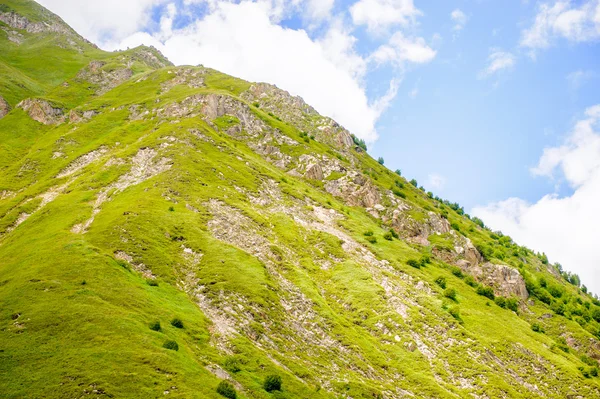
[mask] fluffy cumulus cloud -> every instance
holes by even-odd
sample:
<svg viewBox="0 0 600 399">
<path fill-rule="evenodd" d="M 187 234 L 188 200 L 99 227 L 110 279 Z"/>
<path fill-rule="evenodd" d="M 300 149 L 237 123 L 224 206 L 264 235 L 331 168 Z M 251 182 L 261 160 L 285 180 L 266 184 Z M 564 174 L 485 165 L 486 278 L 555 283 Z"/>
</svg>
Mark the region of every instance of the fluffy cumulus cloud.
<svg viewBox="0 0 600 399">
<path fill-rule="evenodd" d="M 520 45 L 533 51 L 549 47 L 556 38 L 565 38 L 573 42 L 582 42 L 596 40 L 600 39 L 600 0 L 585 0 L 581 2 L 561 1 L 557 1 L 552 4 L 545 3 L 540 5 L 532 26 L 524 30 L 521 36 Z"/>
<path fill-rule="evenodd" d="M 455 24 L 453 28 L 455 31 L 459 31 L 463 29 L 467 22 L 468 18 L 466 14 L 462 11 L 460 9 L 456 9 L 452 11 L 450 15 L 451 19 L 454 23 Z"/>
<path fill-rule="evenodd" d="M 107 50 L 124 49 L 142 44 L 155 46 L 177 65 L 190 64 L 202 64 L 250 81 L 264 81 L 275 84 L 295 95 L 301 96 L 321 113 L 333 118 L 359 137 L 371 143 L 377 139 L 376 123 L 396 95 L 406 65 L 430 62 L 436 55 L 421 37 L 406 36 L 398 29 L 411 24 L 420 13 L 409 0 L 361 0 L 354 4 L 349 13 L 333 14 L 334 0 L 245 0 L 239 1 L 217 0 L 131 0 L 125 1 L 107 0 L 101 3 L 90 0 L 42 0 L 43 4 L 61 16 L 77 30 Z M 373 54 L 361 54 L 356 50 L 357 38 L 352 34 L 356 26 L 350 22 L 374 27 L 397 25 L 394 34 Z M 378 96 L 367 96 L 367 73 L 383 64 L 393 65 L 394 75 L 390 78 L 388 90 Z M 281 21 L 298 16 L 305 29 L 284 27 Z M 178 19 L 187 21 L 184 27 L 177 23 Z M 387 19 L 379 20 L 380 12 L 385 13 Z M 159 10 L 160 18 L 149 18 Z M 198 9 L 205 10 L 198 15 Z"/>
<path fill-rule="evenodd" d="M 536 167 L 532 169 L 532 174 L 555 179 L 562 178 L 572 187 L 573 192 L 570 196 L 560 197 L 555 194 L 548 194 L 535 203 L 530 203 L 518 198 L 512 198 L 486 206 L 473 208 L 472 214 L 481 218 L 490 226 L 512 236 L 515 240 L 536 250 L 546 252 L 551 261 L 560 263 L 567 269 L 580 275 L 582 282 L 596 293 L 600 295 L 600 252 L 597 248 L 600 222 L 600 208 L 597 203 L 600 196 L 600 104 L 587 109 L 584 118 L 577 122 L 562 145 L 545 149 Z"/>
<path fill-rule="evenodd" d="M 97 1 L 75 0 L 36 0 L 42 5 L 60 16 L 79 33 L 94 43 L 100 43 L 129 35 L 135 32 L 148 24 L 151 18 L 150 12 L 152 7 L 164 2 L 164 0 L 109 0 Z"/>
<path fill-rule="evenodd" d="M 488 57 L 486 66 L 479 74 L 480 79 L 486 78 L 505 70 L 511 70 L 514 66 L 516 62 L 516 57 L 512 53 L 500 50 L 501 49 L 492 49 Z"/>
<path fill-rule="evenodd" d="M 366 25 L 369 30 L 374 31 L 381 31 L 386 29 L 391 26 L 398 25 L 407 26 L 415 23 L 416 18 L 423 14 L 417 9 L 412 0 L 359 0 L 350 8 L 350 12 L 353 22 L 357 25 Z"/>
</svg>

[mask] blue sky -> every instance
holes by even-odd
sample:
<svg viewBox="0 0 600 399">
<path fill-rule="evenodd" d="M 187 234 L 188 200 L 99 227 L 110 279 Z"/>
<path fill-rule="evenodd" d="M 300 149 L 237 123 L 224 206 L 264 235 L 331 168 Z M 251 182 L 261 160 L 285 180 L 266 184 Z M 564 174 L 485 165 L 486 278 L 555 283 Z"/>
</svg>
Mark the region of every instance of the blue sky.
<svg viewBox="0 0 600 399">
<path fill-rule="evenodd" d="M 438 196 L 460 203 L 469 212 L 482 217 L 490 227 L 504 231 L 521 243 L 548 254 L 551 259 L 580 274 L 596 292 L 600 292 L 600 255 L 594 249 L 600 221 L 600 210 L 596 204 L 600 196 L 600 89 L 600 0 L 559 1 L 553 0 L 532 1 L 452 0 L 443 1 L 389 0 L 107 0 L 39 0 L 62 17 L 80 33 L 109 51 L 143 44 L 156 46 L 176 64 L 203 64 L 251 81 L 267 81 L 302 97 L 322 113 L 331 116 L 355 134 L 367 139 L 372 157 L 383 156 L 389 169 L 401 169 L 407 178 L 414 178 Z"/>
</svg>

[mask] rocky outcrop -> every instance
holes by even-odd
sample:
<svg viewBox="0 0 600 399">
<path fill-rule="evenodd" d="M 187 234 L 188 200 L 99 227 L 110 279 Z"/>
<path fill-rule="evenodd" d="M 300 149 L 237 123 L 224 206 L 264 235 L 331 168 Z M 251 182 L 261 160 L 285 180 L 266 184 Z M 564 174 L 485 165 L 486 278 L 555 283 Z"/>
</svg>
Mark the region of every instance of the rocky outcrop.
<svg viewBox="0 0 600 399">
<path fill-rule="evenodd" d="M 86 122 L 88 121 L 96 115 L 98 114 L 98 112 L 93 110 L 80 111 L 78 110 L 71 110 L 69 113 L 69 121 L 73 123 L 77 123 Z"/>
<path fill-rule="evenodd" d="M 373 207 L 381 202 L 381 195 L 375 186 L 371 183 L 370 179 L 355 171 L 351 171 L 340 179 L 329 181 L 325 184 L 326 191 L 335 196 L 344 199 L 348 205 L 355 206 L 363 206 L 369 208 Z"/>
<path fill-rule="evenodd" d="M 191 88 L 198 88 L 205 87 L 204 78 L 205 73 L 206 75 L 206 69 L 202 68 L 177 68 L 168 71 L 168 75 L 174 75 L 174 77 L 168 80 L 161 84 L 161 88 L 163 93 L 170 91 L 174 87 L 180 85 L 185 85 Z"/>
<path fill-rule="evenodd" d="M 63 111 L 61 108 L 57 108 L 47 101 L 40 99 L 27 99 L 20 102 L 17 106 L 27 112 L 31 118 L 46 125 L 50 125 L 59 124 L 65 121 L 65 116 Z"/>
<path fill-rule="evenodd" d="M 353 147 L 354 143 L 350 133 L 336 122 L 330 118 L 319 115 L 316 110 L 306 103 L 301 97 L 292 95 L 288 92 L 266 83 L 258 83 L 251 86 L 246 92 L 242 93 L 241 97 L 246 100 L 256 105 L 261 109 L 274 115 L 285 122 L 310 135 L 314 135 L 317 141 L 329 144 L 336 148 L 345 150 Z"/>
<path fill-rule="evenodd" d="M 33 22 L 23 16 L 12 11 L 8 12 L 0 12 L 0 21 L 13 28 L 16 29 L 24 30 L 30 33 L 40 33 L 49 32 L 72 35 L 77 35 L 63 22 L 57 17 L 53 15 L 46 21 L 40 22 Z"/>
<path fill-rule="evenodd" d="M 152 46 L 140 46 L 135 48 L 130 56 L 132 61 L 138 61 L 154 69 L 158 69 L 170 66 L 174 66 L 159 50 Z"/>
<path fill-rule="evenodd" d="M 401 201 L 395 210 L 393 210 L 390 220 L 392 227 L 402 236 L 411 242 L 426 246 L 430 244 L 428 238 L 433 234 L 445 234 L 451 231 L 450 223 L 435 212 L 429 211 L 425 220 L 420 221 L 414 218 L 409 211 L 412 208 L 407 204 Z M 383 218 L 385 222 L 389 218 L 384 216 Z"/>
<path fill-rule="evenodd" d="M 88 66 L 83 69 L 77 74 L 76 79 L 88 82 L 98 86 L 95 94 L 101 95 L 109 91 L 128 80 L 134 75 L 131 69 L 126 67 L 115 69 L 104 69 L 106 63 L 102 61 L 92 61 Z"/>
<path fill-rule="evenodd" d="M 0 119 L 7 115 L 10 111 L 10 106 L 6 100 L 1 96 L 0 97 Z"/>
<path fill-rule="evenodd" d="M 328 177 L 334 172 L 345 173 L 346 170 L 337 159 L 330 158 L 324 155 L 316 154 L 302 154 L 297 160 L 297 167 L 287 173 L 297 176 L 303 176 L 309 179 L 322 180 Z"/>
<path fill-rule="evenodd" d="M 23 42 L 24 38 L 24 36 L 20 33 L 14 30 L 6 28 L 1 28 L 6 32 L 8 40 L 18 45 L 19 45 Z"/>
<path fill-rule="evenodd" d="M 528 292 L 525 285 L 525 281 L 518 270 L 506 265 L 501 265 L 495 264 L 488 262 L 472 267 L 463 267 L 464 271 L 469 273 L 481 283 L 493 287 L 496 295 L 507 297 L 517 297 L 524 300 L 528 298 Z"/>
</svg>

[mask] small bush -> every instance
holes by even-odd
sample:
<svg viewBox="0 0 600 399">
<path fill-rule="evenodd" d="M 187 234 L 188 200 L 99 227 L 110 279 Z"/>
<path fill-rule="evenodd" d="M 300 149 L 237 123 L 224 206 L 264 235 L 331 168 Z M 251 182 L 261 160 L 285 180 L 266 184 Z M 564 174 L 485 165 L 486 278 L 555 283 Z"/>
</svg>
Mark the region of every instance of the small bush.
<svg viewBox="0 0 600 399">
<path fill-rule="evenodd" d="M 370 230 L 365 232 L 364 231 L 363 235 L 369 237 L 369 236 L 373 236 L 374 235 L 373 231 Z"/>
<path fill-rule="evenodd" d="M 384 161 L 385 162 L 383 157 L 379 157 L 378 160 L 377 160 L 380 165 L 384 165 Z"/>
<path fill-rule="evenodd" d="M 506 308 L 515 312 L 518 312 L 518 299 L 514 298 L 508 298 L 506 301 Z"/>
<path fill-rule="evenodd" d="M 171 322 L 171 324 L 172 326 L 180 329 L 184 328 L 183 322 L 178 318 L 174 318 Z"/>
<path fill-rule="evenodd" d="M 276 391 L 280 391 L 281 390 L 282 382 L 281 377 L 277 375 L 268 375 L 265 379 L 264 383 L 263 384 L 264 389 L 268 392 Z"/>
<path fill-rule="evenodd" d="M 172 340 L 167 340 L 163 345 L 164 348 L 171 350 L 178 351 L 179 348 L 177 342 L 176 342 Z"/>
<path fill-rule="evenodd" d="M 399 197 L 404 199 L 406 198 L 406 194 L 405 194 L 397 189 L 393 188 L 395 189 L 392 189 L 393 194 Z"/>
<path fill-rule="evenodd" d="M 394 229 L 392 229 L 389 231 L 393 238 L 394 238 L 398 239 L 399 237 L 399 236 Z"/>
<path fill-rule="evenodd" d="M 170 208 L 169 206 L 169 211 L 172 212 L 176 211 L 175 210 L 173 206 L 171 206 Z"/>
<path fill-rule="evenodd" d="M 389 232 L 384 233 L 383 238 L 389 241 L 392 241 L 393 240 L 393 236 L 391 232 L 387 231 Z"/>
<path fill-rule="evenodd" d="M 400 176 L 402 175 L 402 173 L 400 169 L 396 169 L 395 173 Z"/>
<path fill-rule="evenodd" d="M 157 281 L 154 279 L 147 279 L 146 281 L 149 286 L 153 286 L 155 287 L 159 285 L 158 281 Z"/>
<path fill-rule="evenodd" d="M 452 267 L 451 272 L 453 275 L 459 278 L 463 278 L 464 276 L 461 269 L 458 267 Z"/>
<path fill-rule="evenodd" d="M 159 331 L 161 330 L 161 326 L 159 321 L 153 321 L 149 326 L 151 330 L 155 331 Z"/>
<path fill-rule="evenodd" d="M 484 285 L 477 287 L 477 294 L 488 298 L 494 301 L 495 297 L 493 288 L 486 286 L 482 286 Z"/>
<path fill-rule="evenodd" d="M 372 236 L 367 236 L 366 239 L 369 243 L 373 244 L 377 243 L 377 241 L 376 237 Z"/>
<path fill-rule="evenodd" d="M 446 287 L 446 281 L 445 277 L 441 276 L 435 280 L 435 283 L 443 289 L 447 288 Z"/>
<path fill-rule="evenodd" d="M 456 300 L 457 291 L 453 288 L 449 288 L 444 290 L 444 296 L 454 301 Z"/>
<path fill-rule="evenodd" d="M 456 319 L 457 320 L 462 322 L 462 320 L 460 316 L 460 312 L 458 307 L 450 307 L 449 310 L 450 315 Z"/>
<path fill-rule="evenodd" d="M 537 323 L 533 323 L 531 326 L 532 331 L 542 333 L 544 333 L 544 330 L 542 326 Z"/>
<path fill-rule="evenodd" d="M 410 182 L 410 184 L 411 184 L 415 187 L 419 186 L 418 185 L 418 183 L 416 179 L 412 179 Z"/>
<path fill-rule="evenodd" d="M 478 285 L 478 284 L 474 279 L 472 276 L 467 276 L 465 279 L 465 283 L 472 287 L 477 287 Z"/>
<path fill-rule="evenodd" d="M 421 263 L 418 261 L 414 259 L 409 259 L 406 263 L 410 266 L 411 266 L 415 268 L 420 269 L 421 267 Z"/>
<path fill-rule="evenodd" d="M 495 302 L 498 306 L 502 308 L 506 308 L 506 298 L 500 296 L 495 298 Z"/>
<path fill-rule="evenodd" d="M 236 358 L 232 356 L 226 358 L 223 364 L 225 369 L 230 372 L 232 373 L 236 373 L 240 371 L 241 371 L 241 369 L 237 358 Z"/>
<path fill-rule="evenodd" d="M 235 388 L 230 382 L 223 380 L 217 385 L 216 392 L 222 396 L 229 399 L 235 399 L 237 398 L 237 394 Z"/>
</svg>

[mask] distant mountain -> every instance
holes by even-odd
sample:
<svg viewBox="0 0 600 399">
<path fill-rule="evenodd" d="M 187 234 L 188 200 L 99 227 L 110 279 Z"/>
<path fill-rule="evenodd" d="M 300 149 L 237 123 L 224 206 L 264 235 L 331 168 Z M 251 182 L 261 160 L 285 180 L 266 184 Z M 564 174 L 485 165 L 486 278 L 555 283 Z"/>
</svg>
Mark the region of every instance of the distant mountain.
<svg viewBox="0 0 600 399">
<path fill-rule="evenodd" d="M 599 398 L 600 302 L 570 273 L 464 213 L 460 206 L 437 198 L 369 156 L 363 143 L 330 118 L 321 116 L 302 100 L 272 85 L 246 82 L 205 67 L 175 67 L 154 48 L 142 47 L 114 53 L 104 52 L 82 38 L 59 18 L 30 0 L 0 0 L 0 398 L 153 397 L 212 398 Z"/>
</svg>

